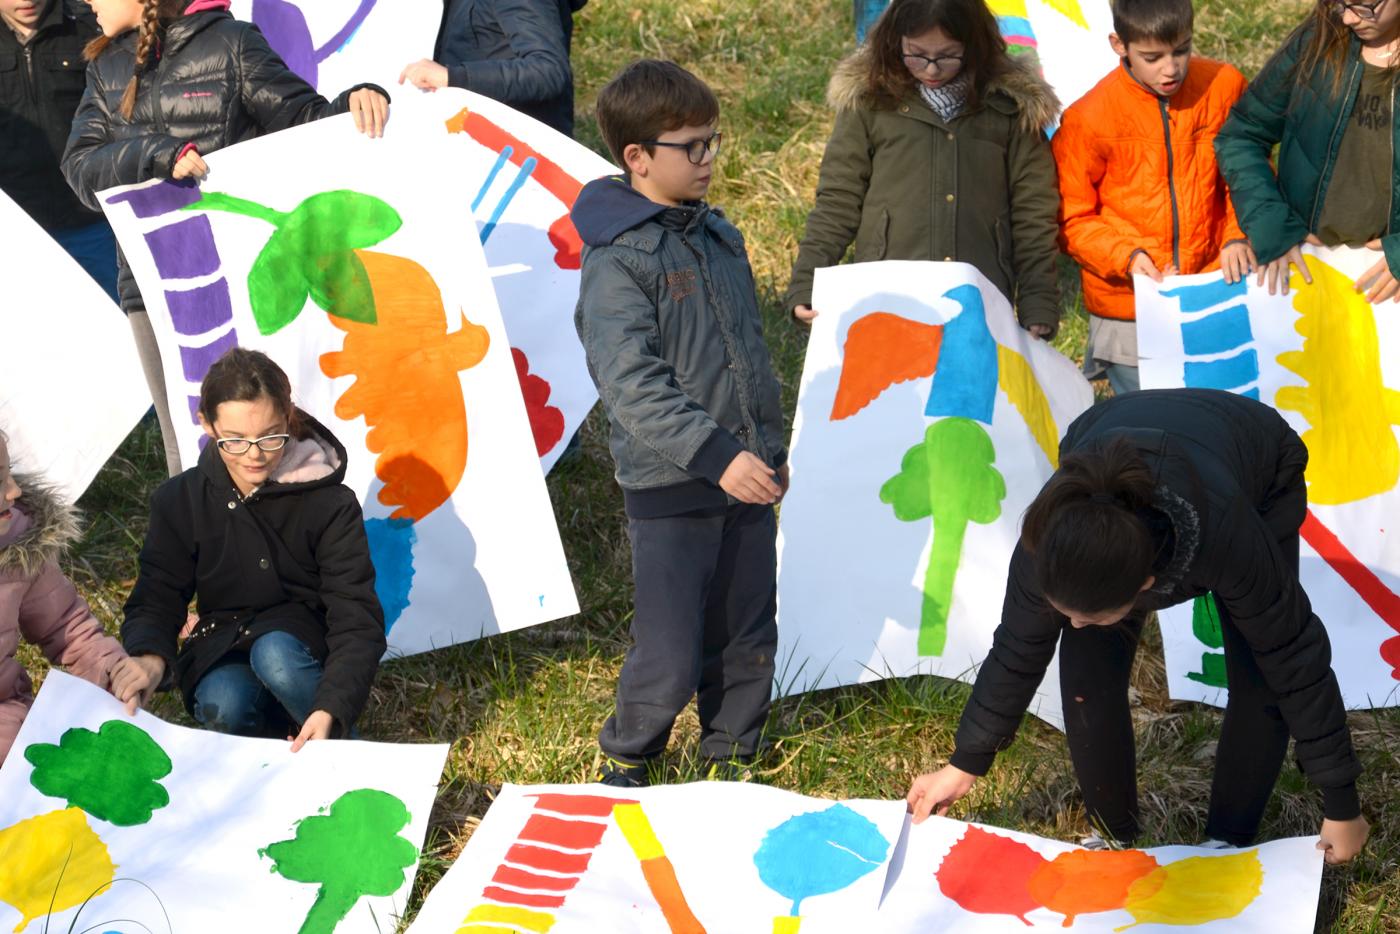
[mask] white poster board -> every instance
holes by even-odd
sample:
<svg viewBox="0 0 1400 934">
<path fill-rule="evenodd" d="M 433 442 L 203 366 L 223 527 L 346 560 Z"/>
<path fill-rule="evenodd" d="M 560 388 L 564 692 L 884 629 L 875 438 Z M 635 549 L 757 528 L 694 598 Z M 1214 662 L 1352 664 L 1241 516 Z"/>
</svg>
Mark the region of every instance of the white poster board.
<svg viewBox="0 0 1400 934">
<path fill-rule="evenodd" d="M 235 343 L 265 351 L 288 372 L 298 404 L 328 427 L 350 451 L 346 482 L 362 499 L 391 654 L 410 654 L 577 613 L 577 603 L 520 393 L 512 356 L 467 202 L 468 182 L 456 173 L 405 173 L 441 136 L 441 128 L 396 115 L 385 138 L 372 140 L 358 133 L 345 115 L 246 142 L 208 156 L 211 173 L 201 189 L 160 182 L 103 192 L 104 205 L 141 289 L 159 342 L 184 464 L 195 464 L 204 438 L 193 416 L 200 381 L 214 359 Z M 286 170 L 306 152 L 338 152 L 314 173 Z"/>
<path fill-rule="evenodd" d="M 1007 299 L 967 264 L 888 261 L 820 269 L 816 274 L 813 305 L 822 309 L 812 329 L 800 388 L 791 454 L 791 491 L 782 504 L 779 540 L 777 682 L 780 695 L 918 673 L 972 681 L 999 624 L 1009 561 L 1018 536 L 1021 516 L 1057 464 L 1059 439 L 1070 422 L 1092 403 L 1092 391 L 1073 363 L 1019 327 Z M 1061 723 L 1057 665 L 1053 662 L 1030 710 L 1053 724 Z"/>
<path fill-rule="evenodd" d="M 1141 382 L 1144 388 L 1201 387 L 1231 390 L 1276 407 L 1309 447 L 1308 486 L 1309 514 L 1301 530 L 1300 577 L 1314 609 L 1326 626 L 1332 648 L 1332 665 L 1349 709 L 1400 705 L 1400 539 L 1390 522 L 1400 511 L 1400 447 L 1394 428 L 1400 417 L 1400 308 L 1389 301 L 1372 308 L 1352 285 L 1382 254 L 1367 250 L 1306 249 L 1313 285 L 1295 274 L 1290 294 L 1272 296 L 1252 279 L 1229 287 L 1219 273 L 1170 277 L 1159 286 L 1146 277 L 1136 277 Z M 1225 669 L 1219 628 L 1205 599 L 1160 612 L 1171 697 L 1224 705 Z"/>
<path fill-rule="evenodd" d="M 1054 89 L 1063 107 L 1069 106 L 1119 65 L 1120 60 L 1112 51 L 1107 37 L 1113 32 L 1111 8 L 1107 0 L 989 0 L 988 6 L 997 18 L 999 28 L 1012 54 L 1032 54 L 1038 59 L 1044 76 Z"/>
</svg>

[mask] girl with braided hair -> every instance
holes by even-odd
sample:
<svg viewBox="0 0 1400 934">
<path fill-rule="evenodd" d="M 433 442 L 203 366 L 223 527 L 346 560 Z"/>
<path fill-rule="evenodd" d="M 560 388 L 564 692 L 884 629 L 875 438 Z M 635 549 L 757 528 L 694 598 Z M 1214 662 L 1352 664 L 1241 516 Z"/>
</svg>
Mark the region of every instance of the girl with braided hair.
<svg viewBox="0 0 1400 934">
<path fill-rule="evenodd" d="M 1230 692 L 1221 730 L 1205 832 L 1208 846 L 1245 845 L 1255 838 L 1292 734 L 1297 761 L 1324 798 L 1320 847 L 1329 863 L 1345 862 L 1359 853 L 1368 835 L 1355 784 L 1359 772 L 1325 630 L 1299 581 L 1299 530 L 1306 514 L 1306 446 L 1275 410 L 1243 396 L 1215 390 L 1184 389 L 1129 393 L 1091 408 L 1071 424 L 1060 446 L 1060 467 L 1030 505 L 1010 565 L 1002 619 L 960 721 L 949 766 L 915 779 L 906 798 L 916 821 L 948 810 L 1010 743 L 1057 647 L 1066 737 L 1089 819 L 1112 842 L 1129 845 L 1140 830 L 1133 728 L 1127 695 L 1132 662 L 1147 613 L 1210 594 L 1219 613 Z"/>
<path fill-rule="evenodd" d="M 89 61 L 86 90 L 76 112 L 61 166 L 70 185 L 88 208 L 100 209 L 96 193 L 109 187 L 161 178 L 196 182 L 208 172 L 203 156 L 237 142 L 335 114 L 352 112 L 357 128 L 371 137 L 381 136 L 388 116 L 388 93 L 374 84 L 360 84 L 329 102 L 282 62 L 255 26 L 232 18 L 228 0 L 89 0 L 102 32 L 84 51 Z M 160 421 L 169 472 L 174 477 L 181 469 L 155 338 L 129 267 L 119 254 L 119 286 L 122 308 L 128 315 Z"/>
</svg>

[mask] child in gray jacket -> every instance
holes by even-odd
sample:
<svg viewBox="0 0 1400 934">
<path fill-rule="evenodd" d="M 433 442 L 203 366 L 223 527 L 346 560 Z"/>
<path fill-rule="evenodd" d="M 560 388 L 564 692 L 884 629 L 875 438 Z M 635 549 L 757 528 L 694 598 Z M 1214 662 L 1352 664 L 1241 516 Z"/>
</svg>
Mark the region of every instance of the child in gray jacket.
<svg viewBox="0 0 1400 934">
<path fill-rule="evenodd" d="M 775 505 L 788 485 L 779 388 L 766 347 L 743 238 L 735 227 L 704 202 L 719 144 L 717 99 L 704 83 L 674 63 L 643 59 L 624 68 L 598 95 L 597 116 L 602 135 L 627 175 L 600 179 L 585 185 L 571 214 L 585 244 L 576 325 L 611 426 L 610 445 L 626 506 L 636 591 L 631 645 L 618 680 L 616 709 L 599 734 L 605 761 L 599 781 L 631 788 L 649 783 L 648 763 L 662 755 L 676 716 L 695 695 L 702 732 L 700 754 L 722 776 L 738 775 L 755 753 L 768 712 L 776 642 Z"/>
</svg>

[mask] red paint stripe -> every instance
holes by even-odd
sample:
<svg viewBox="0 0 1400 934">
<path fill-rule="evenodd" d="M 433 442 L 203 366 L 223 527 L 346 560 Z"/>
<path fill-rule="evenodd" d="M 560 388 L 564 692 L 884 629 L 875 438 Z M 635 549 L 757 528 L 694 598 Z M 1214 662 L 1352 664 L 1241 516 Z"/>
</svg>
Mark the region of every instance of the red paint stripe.
<svg viewBox="0 0 1400 934">
<path fill-rule="evenodd" d="M 523 893 L 492 886 L 487 886 L 482 893 L 483 898 L 501 903 L 539 908 L 558 908 L 563 906 L 566 899 L 562 896 L 539 895 Z"/>
<path fill-rule="evenodd" d="M 581 873 L 587 870 L 592 853 L 567 854 L 552 850 L 517 843 L 508 850 L 505 859 L 509 862 L 535 869 L 561 873 Z"/>
<path fill-rule="evenodd" d="M 528 820 L 518 837 L 522 841 L 539 842 L 572 849 L 591 849 L 598 845 L 606 829 L 606 824 L 580 820 L 561 819 L 534 813 Z"/>
<path fill-rule="evenodd" d="M 509 160 L 520 167 L 527 158 L 534 158 L 537 164 L 531 176 L 567 207 L 572 207 L 582 187 L 581 183 L 552 161 L 527 144 L 495 124 L 480 113 L 463 111 L 460 122 L 455 118 L 448 122 L 450 131 L 463 132 L 483 145 L 499 153 L 509 146 L 512 150 Z"/>
<path fill-rule="evenodd" d="M 1347 584 L 1352 587 L 1379 618 L 1393 629 L 1400 633 L 1400 597 L 1388 587 L 1342 543 L 1338 536 L 1328 528 L 1309 509 L 1300 530 L 1302 537 Z M 1380 655 L 1392 668 L 1391 676 L 1400 681 L 1400 636 L 1386 640 L 1380 647 Z"/>
<path fill-rule="evenodd" d="M 560 793 L 546 793 L 532 796 L 536 799 L 535 808 L 573 816 L 583 816 L 605 818 L 611 817 L 613 809 L 617 804 L 632 804 L 637 802 L 633 799 L 623 799 L 604 796 Z M 513 348 L 511 353 L 521 353 Z"/>
<path fill-rule="evenodd" d="M 562 877 L 541 875 L 508 865 L 500 865 L 490 881 L 522 888 L 542 889 L 552 891 L 567 892 L 579 882 L 579 876 Z"/>
</svg>

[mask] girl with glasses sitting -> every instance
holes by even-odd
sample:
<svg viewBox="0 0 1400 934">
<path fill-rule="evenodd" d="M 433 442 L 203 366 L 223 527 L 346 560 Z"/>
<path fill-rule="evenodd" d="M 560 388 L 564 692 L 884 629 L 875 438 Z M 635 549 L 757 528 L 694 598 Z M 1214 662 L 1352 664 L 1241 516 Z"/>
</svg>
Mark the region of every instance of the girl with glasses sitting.
<svg viewBox="0 0 1400 934">
<path fill-rule="evenodd" d="M 811 294 L 814 269 L 839 263 L 854 241 L 855 261 L 908 260 L 962 261 L 977 267 L 1016 307 L 1020 323 L 1033 334 L 1048 339 L 1056 330 L 1060 313 L 1056 268 L 1058 192 L 1054 161 L 1043 129 L 1055 120 L 1060 105 L 1029 59 L 1011 57 L 985 0 L 894 0 L 877 22 L 866 44 L 838 65 L 827 94 L 837 116 L 821 165 L 815 200 L 792 272 L 785 304 L 800 321 L 812 320 Z"/>
<path fill-rule="evenodd" d="M 139 576 L 125 607 L 122 642 L 145 679 L 114 677 L 113 693 L 133 710 L 148 700 L 152 686 L 178 686 L 193 717 L 211 730 L 242 735 L 293 737 L 293 752 L 308 740 L 348 735 L 361 712 L 387 642 L 359 500 L 345 484 L 346 450 L 327 429 L 293 405 L 287 375 L 263 353 L 235 347 L 214 363 L 202 383 L 198 419 L 209 439 L 196 466 L 165 482 L 153 495 L 149 527 L 139 558 Z M 197 600 L 197 619 L 182 644 L 178 641 L 191 598 Z"/>
<path fill-rule="evenodd" d="M 1303 244 L 1365 247 L 1376 251 L 1375 261 L 1355 284 L 1371 303 L 1400 298 L 1400 203 L 1394 196 L 1400 137 L 1395 119 L 1397 78 L 1400 74 L 1400 0 L 1353 2 L 1321 0 L 1254 79 L 1215 140 L 1218 163 L 1231 192 L 1239 221 L 1260 263 L 1259 281 L 1274 292 L 1288 293 L 1290 265 L 1311 283 L 1300 249 Z M 1270 158 L 1278 146 L 1276 174 Z"/>
</svg>

